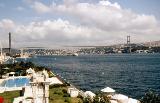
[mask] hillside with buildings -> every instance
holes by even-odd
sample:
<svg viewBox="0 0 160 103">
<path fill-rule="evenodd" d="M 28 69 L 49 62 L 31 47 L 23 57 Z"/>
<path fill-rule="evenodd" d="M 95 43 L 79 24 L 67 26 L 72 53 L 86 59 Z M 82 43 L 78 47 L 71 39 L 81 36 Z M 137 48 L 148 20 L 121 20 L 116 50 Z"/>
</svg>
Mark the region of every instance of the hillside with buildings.
<svg viewBox="0 0 160 103">
<path fill-rule="evenodd" d="M 160 40 L 158 41 L 147 42 L 143 43 L 145 46 L 156 47 L 160 47 Z"/>
</svg>

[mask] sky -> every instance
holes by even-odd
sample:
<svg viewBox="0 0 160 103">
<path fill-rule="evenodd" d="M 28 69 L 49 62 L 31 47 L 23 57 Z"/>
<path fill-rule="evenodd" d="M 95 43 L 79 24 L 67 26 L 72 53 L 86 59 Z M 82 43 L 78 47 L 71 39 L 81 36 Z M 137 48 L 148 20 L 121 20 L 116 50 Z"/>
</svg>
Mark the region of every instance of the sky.
<svg viewBox="0 0 160 103">
<path fill-rule="evenodd" d="M 90 46 L 97 45 L 95 46 L 118 44 L 126 43 L 127 34 L 131 36 L 131 43 L 137 43 L 155 41 L 160 40 L 160 0 L 0 0 L 0 41 L 5 48 L 8 44 L 8 33 L 11 32 L 12 34 L 12 47 L 22 47 L 41 46 L 45 47 L 66 46 Z"/>
</svg>

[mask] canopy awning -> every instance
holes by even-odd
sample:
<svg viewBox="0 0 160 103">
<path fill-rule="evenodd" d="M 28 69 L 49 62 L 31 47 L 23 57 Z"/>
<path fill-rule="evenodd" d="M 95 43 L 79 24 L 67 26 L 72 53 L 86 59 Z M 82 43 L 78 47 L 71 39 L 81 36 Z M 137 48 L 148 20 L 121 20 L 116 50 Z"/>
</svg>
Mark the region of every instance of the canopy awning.
<svg viewBox="0 0 160 103">
<path fill-rule="evenodd" d="M 2 69 L 6 70 L 10 70 L 9 69 L 8 67 L 6 67 Z"/>
<path fill-rule="evenodd" d="M 115 91 L 115 90 L 109 87 L 107 87 L 103 89 L 102 88 L 101 92 L 110 93 L 116 92 Z"/>
<path fill-rule="evenodd" d="M 15 74 L 15 72 L 11 72 L 8 74 Z"/>
</svg>

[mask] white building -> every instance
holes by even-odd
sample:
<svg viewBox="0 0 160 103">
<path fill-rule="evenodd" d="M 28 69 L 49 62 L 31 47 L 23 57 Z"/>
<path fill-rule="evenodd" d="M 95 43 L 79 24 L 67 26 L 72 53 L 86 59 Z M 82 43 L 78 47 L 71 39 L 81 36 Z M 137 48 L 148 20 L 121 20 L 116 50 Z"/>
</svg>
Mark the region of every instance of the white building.
<svg viewBox="0 0 160 103">
<path fill-rule="evenodd" d="M 67 93 L 70 94 L 70 97 L 77 97 L 79 94 L 79 90 L 73 87 L 69 87 L 71 88 L 68 88 Z"/>
</svg>

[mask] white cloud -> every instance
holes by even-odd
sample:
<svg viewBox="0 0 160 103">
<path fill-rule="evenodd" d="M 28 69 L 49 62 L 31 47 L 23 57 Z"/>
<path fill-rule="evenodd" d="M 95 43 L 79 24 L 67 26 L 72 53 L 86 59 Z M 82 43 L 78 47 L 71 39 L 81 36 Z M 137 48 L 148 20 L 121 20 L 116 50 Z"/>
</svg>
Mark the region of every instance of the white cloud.
<svg viewBox="0 0 160 103">
<path fill-rule="evenodd" d="M 14 22 L 12 20 L 8 19 L 4 19 L 0 21 L 0 29 L 7 30 L 12 30 L 15 26 Z"/>
<path fill-rule="evenodd" d="M 26 26 L 22 25 L 17 27 L 16 29 L 16 33 L 19 34 L 21 35 L 19 36 L 23 36 L 24 35 L 33 40 L 40 40 L 47 39 L 45 40 L 49 39 L 54 40 L 63 38 L 68 39 L 73 39 L 78 37 L 82 35 L 83 33 L 90 34 L 88 29 L 86 28 L 82 28 L 84 27 L 77 26 L 70 24 L 70 22 L 69 21 L 65 21 L 61 19 L 57 19 L 59 20 L 53 20 L 55 21 L 48 20 L 40 22 L 32 22 L 28 25 Z M 57 37 L 59 38 L 56 38 Z"/>
<path fill-rule="evenodd" d="M 113 4 L 108 1 L 100 1 L 100 2 L 96 4 L 82 3 L 76 3 L 78 4 L 68 6 L 64 4 L 55 6 L 52 8 L 51 9 L 56 11 L 59 12 L 65 13 L 65 15 L 70 15 L 78 19 L 79 19 L 79 21 L 85 24 L 90 26 L 94 26 L 101 29 L 108 31 L 109 30 L 114 30 L 112 31 L 119 30 L 125 30 L 138 29 L 136 30 L 143 29 L 150 29 L 150 27 L 152 27 L 156 26 L 156 22 L 157 22 L 154 16 L 143 15 L 137 14 L 129 10 L 123 9 L 122 10 L 120 6 L 117 2 Z"/>
<path fill-rule="evenodd" d="M 59 19 L 55 20 L 46 20 L 38 22 L 29 22 L 31 23 L 25 25 L 15 24 L 12 20 L 6 19 L 0 21 L 0 33 L 3 34 L 8 34 L 8 32 L 12 30 L 12 32 L 14 40 L 13 40 L 16 47 L 19 46 L 39 46 L 38 44 L 42 45 L 40 46 L 45 46 L 64 45 L 107 45 L 119 43 L 124 43 L 125 41 L 125 39 L 128 34 L 126 31 L 108 31 L 100 29 L 96 27 L 92 27 L 79 25 L 74 24 L 66 20 Z M 139 35 L 135 34 L 130 37 L 136 37 L 136 39 L 137 41 L 146 39 L 144 40 L 156 39 L 158 35 L 156 34 L 160 33 L 157 27 L 156 29 L 148 31 L 149 32 L 153 32 L 157 31 L 157 33 L 151 35 L 147 33 L 145 35 L 147 36 L 141 35 Z M 7 30 L 3 31 L 1 30 L 5 28 Z M 145 31 L 141 33 L 142 35 Z M 3 39 L 3 36 L 1 36 L 2 38 L 0 39 Z"/>
<path fill-rule="evenodd" d="M 47 46 L 55 44 L 60 45 L 72 45 L 74 42 L 76 45 L 84 42 L 88 42 L 88 38 L 89 40 L 91 36 L 93 36 L 94 32 L 90 29 L 86 27 L 78 26 L 75 25 L 66 20 L 58 19 L 59 20 L 50 21 L 52 20 L 47 20 L 39 22 L 32 22 L 26 25 L 24 25 L 14 24 L 14 26 L 6 31 L 2 31 L 4 32 L 2 33 L 1 28 L 0 30 L 1 34 L 7 34 L 11 29 L 13 30 L 12 33 L 15 41 L 18 46 L 26 45 L 26 42 L 28 42 L 28 46 L 30 46 L 30 42 L 35 43 L 31 45 L 34 45 L 40 43 L 40 44 L 44 43 L 43 45 Z M 1 22 L 0 20 L 0 29 L 2 26 L 4 28 L 5 25 L 7 24 L 11 25 L 10 24 L 14 22 L 10 20 L 2 20 Z M 8 26 L 5 28 L 9 28 Z M 0 38 L 3 39 L 3 38 L 4 37 Z M 5 22 L 7 21 L 7 23 Z"/>
<path fill-rule="evenodd" d="M 127 35 L 130 35 L 134 40 L 134 42 L 139 42 L 155 40 L 159 40 L 160 38 L 159 33 L 160 35 L 160 25 L 158 20 L 152 15 L 138 14 L 130 10 L 122 8 L 118 3 L 112 3 L 108 1 L 100 1 L 97 3 L 80 3 L 76 1 L 72 0 L 64 0 L 64 4 L 59 4 L 53 3 L 50 5 L 46 5 L 38 1 L 34 1 L 32 7 L 39 13 L 49 13 L 53 14 L 58 13 L 63 17 L 67 16 L 71 18 L 70 20 L 64 20 L 60 19 L 54 20 L 47 20 L 36 22 L 32 22 L 28 24 L 24 25 L 19 25 L 10 20 L 4 20 L 0 21 L 0 28 L 10 28 L 14 29 L 14 33 L 16 37 L 17 42 L 23 44 L 27 42 L 31 42 L 36 44 L 44 42 L 48 45 L 58 45 L 56 44 L 63 45 L 106 45 L 120 43 L 125 43 Z M 75 21 L 73 23 L 72 18 L 77 20 Z M 9 23 L 9 27 L 7 23 Z"/>
<path fill-rule="evenodd" d="M 70 6 L 75 4 L 79 1 L 77 0 L 63 0 L 65 5 L 68 6 Z"/>
<path fill-rule="evenodd" d="M 115 7 L 119 9 L 121 8 L 119 4 L 115 2 L 113 5 L 111 2 L 107 1 L 99 1 L 99 4 L 102 5 L 106 6 Z"/>
<path fill-rule="evenodd" d="M 96 4 L 84 3 L 80 3 L 76 2 L 73 0 L 64 0 L 64 4 L 60 4 L 58 5 L 54 3 L 48 6 L 39 2 L 35 2 L 36 5 L 34 5 L 35 10 L 40 13 L 52 12 L 53 14 L 56 12 L 60 13 L 64 16 L 68 15 L 75 19 L 79 20 L 80 23 L 83 24 L 101 29 L 107 31 L 125 31 L 130 32 L 137 31 L 142 31 L 150 29 L 154 29 L 157 25 L 157 21 L 155 17 L 151 15 L 137 14 L 130 10 L 124 9 L 122 9 L 120 5 L 117 3 L 112 3 L 108 1 L 98 1 L 100 2 Z"/>
</svg>

